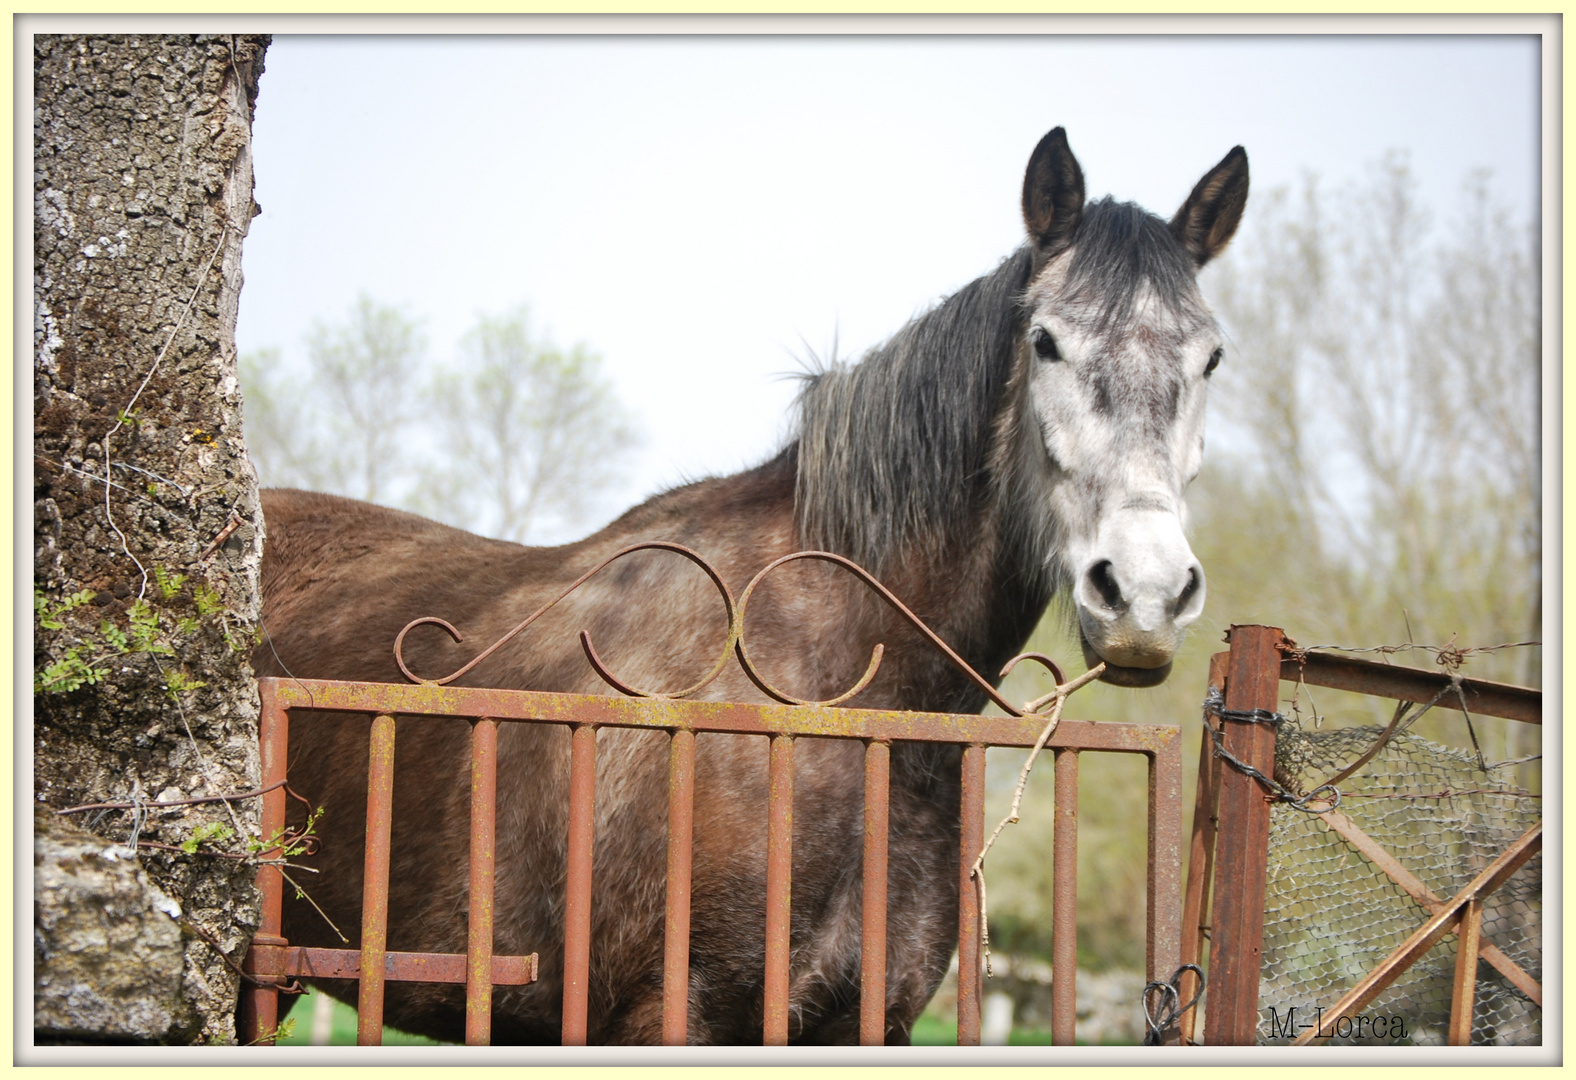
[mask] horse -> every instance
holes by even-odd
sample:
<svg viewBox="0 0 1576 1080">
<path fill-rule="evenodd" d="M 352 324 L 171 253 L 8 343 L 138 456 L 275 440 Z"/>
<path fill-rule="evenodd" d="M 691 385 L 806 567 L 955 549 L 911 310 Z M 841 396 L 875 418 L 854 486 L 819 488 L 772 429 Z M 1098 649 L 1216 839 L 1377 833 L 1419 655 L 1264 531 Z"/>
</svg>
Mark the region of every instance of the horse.
<svg viewBox="0 0 1576 1080">
<path fill-rule="evenodd" d="M 325 494 L 265 490 L 264 628 L 254 659 L 257 674 L 402 683 L 391 643 L 417 617 L 441 617 L 464 630 L 465 645 L 432 630 L 411 632 L 399 663 L 418 673 L 450 672 L 612 554 L 638 541 L 664 541 L 698 550 L 736 594 L 758 569 L 782 555 L 816 548 L 849 558 L 879 577 L 978 672 L 992 673 L 1020 649 L 1054 596 L 1064 596 L 1087 662 L 1119 686 L 1157 685 L 1205 599 L 1205 577 L 1186 540 L 1184 491 L 1201 464 L 1207 381 L 1222 357 L 1222 336 L 1195 282 L 1198 269 L 1221 252 L 1237 229 L 1248 194 L 1247 154 L 1238 145 L 1202 177 L 1169 222 L 1110 196 L 1086 203 L 1082 170 L 1059 126 L 1035 146 L 1022 181 L 1023 246 L 852 364 L 831 360 L 803 377 L 795 429 L 780 452 L 755 468 L 666 490 L 579 542 L 540 549 L 479 537 L 413 515 Z M 661 1041 L 667 757 L 663 732 L 602 729 L 597 745 L 589 1042 L 650 1045 Z M 759 1043 L 763 1017 L 767 752 L 764 738 L 704 733 L 697 738 L 689 1031 L 693 1044 Z M 575 631 L 587 629 L 621 677 L 651 688 L 686 686 L 727 640 L 715 587 L 673 554 L 647 549 L 613 563 L 459 680 L 462 685 L 607 694 L 581 654 Z M 801 738 L 795 757 L 789 1036 L 792 1043 L 854 1043 L 858 1037 L 863 747 L 847 740 Z M 823 699 L 855 684 L 873 642 L 886 643 L 885 662 L 849 706 L 968 713 L 984 705 L 982 690 L 836 567 L 801 560 L 763 583 L 750 605 L 750 650 L 774 685 Z M 505 724 L 498 735 L 496 951 L 541 956 L 537 982 L 493 991 L 494 1042 L 556 1043 L 561 1023 L 569 733 L 559 725 Z M 946 744 L 895 742 L 891 750 L 887 1042 L 902 1044 L 944 976 L 957 941 L 960 748 Z M 463 953 L 466 941 L 467 725 L 401 718 L 398 728 L 388 949 Z M 321 712 L 290 724 L 290 785 L 324 811 L 308 902 L 287 902 L 283 931 L 292 944 L 338 946 L 323 916 L 348 929 L 360 925 L 367 724 Z M 464 1025 L 463 987 L 389 983 L 385 1019 L 400 1029 L 458 1042 Z M 713 700 L 764 701 L 756 685 L 731 666 L 699 695 Z M 353 1001 L 353 983 L 323 984 L 332 994 Z"/>
</svg>

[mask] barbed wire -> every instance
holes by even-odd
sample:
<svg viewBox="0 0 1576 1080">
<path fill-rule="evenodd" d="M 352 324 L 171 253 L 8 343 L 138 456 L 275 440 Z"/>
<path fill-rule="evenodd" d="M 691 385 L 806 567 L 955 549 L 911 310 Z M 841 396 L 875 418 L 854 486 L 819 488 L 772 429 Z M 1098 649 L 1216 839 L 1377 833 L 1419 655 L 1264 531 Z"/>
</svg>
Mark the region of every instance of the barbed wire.
<svg viewBox="0 0 1576 1080">
<path fill-rule="evenodd" d="M 1491 653 L 1510 648 L 1541 647 L 1543 643 L 1537 640 L 1501 643 L 1487 646 L 1457 646 L 1453 635 L 1443 647 L 1414 642 L 1366 647 L 1356 647 L 1333 644 L 1322 644 L 1306 646 L 1285 645 L 1281 648 L 1290 658 L 1298 659 L 1310 652 L 1376 653 L 1386 657 L 1400 653 L 1412 651 L 1422 651 L 1434 656 L 1435 662 L 1451 670 L 1459 669 L 1471 656 L 1481 653 Z"/>
</svg>

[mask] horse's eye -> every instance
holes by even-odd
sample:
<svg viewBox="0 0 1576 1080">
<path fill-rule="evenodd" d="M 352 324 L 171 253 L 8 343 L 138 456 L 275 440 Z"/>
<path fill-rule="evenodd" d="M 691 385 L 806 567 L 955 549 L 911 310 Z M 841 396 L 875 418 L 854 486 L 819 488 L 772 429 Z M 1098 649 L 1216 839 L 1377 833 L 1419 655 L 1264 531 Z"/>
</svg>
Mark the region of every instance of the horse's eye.
<svg viewBox="0 0 1576 1080">
<path fill-rule="evenodd" d="M 1213 351 L 1204 371 L 1204 376 L 1208 376 L 1218 367 L 1223 355 L 1223 350 L 1220 346 Z"/>
<path fill-rule="evenodd" d="M 1051 334 L 1041 327 L 1035 327 L 1030 333 L 1030 341 L 1038 358 L 1043 360 L 1052 361 L 1061 359 L 1061 355 Z"/>
</svg>

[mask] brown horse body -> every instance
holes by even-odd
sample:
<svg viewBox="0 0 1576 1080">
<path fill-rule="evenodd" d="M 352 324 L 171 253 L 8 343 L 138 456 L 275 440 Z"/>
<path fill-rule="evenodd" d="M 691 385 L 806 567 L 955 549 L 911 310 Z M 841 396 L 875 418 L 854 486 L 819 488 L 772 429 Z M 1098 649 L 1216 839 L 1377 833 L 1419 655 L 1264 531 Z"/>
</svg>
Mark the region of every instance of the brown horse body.
<svg viewBox="0 0 1576 1080">
<path fill-rule="evenodd" d="M 1074 257 L 1081 240 L 1082 178 L 1058 128 L 1037 148 L 1024 189 L 1030 244 L 863 361 L 810 379 L 798 438 L 770 462 L 736 476 L 700 481 L 653 498 L 586 540 L 549 550 L 489 540 L 399 512 L 322 494 L 265 491 L 264 641 L 255 654 L 258 674 L 403 683 L 391 645 L 412 618 L 439 615 L 465 633 L 461 644 L 428 627 L 407 638 L 403 657 L 418 676 L 443 677 L 610 555 L 636 541 L 670 540 L 698 551 L 735 594 L 770 560 L 811 546 L 838 550 L 867 565 L 977 670 L 991 676 L 1023 643 L 1057 587 L 1093 589 L 1103 606 L 1091 616 L 1116 627 L 1113 669 L 1141 682 L 1170 660 L 1121 619 L 1141 602 L 1139 578 L 1159 559 L 1149 545 L 1135 563 L 1103 548 L 1092 569 L 1064 565 L 1057 552 L 1101 523 L 1062 520 L 1091 487 L 1047 429 L 1036 302 L 1071 308 L 1080 288 Z M 459 681 L 477 686 L 607 694 L 575 638 L 585 628 L 616 675 L 645 688 L 670 691 L 694 682 L 722 650 L 728 626 L 717 591 L 689 562 L 649 550 L 616 561 Z M 695 1043 L 759 1043 L 763 1017 L 767 744 L 761 737 L 701 735 L 697 741 L 689 1031 Z M 590 1042 L 657 1043 L 661 1032 L 667 760 L 662 734 L 605 728 L 598 734 L 589 1025 Z M 979 690 L 837 567 L 799 562 L 776 571 L 751 599 L 745 628 L 751 655 L 771 683 L 804 698 L 830 698 L 855 683 L 877 641 L 888 650 L 877 677 L 850 705 L 968 713 L 984 704 Z M 855 1042 L 858 1026 L 863 754 L 858 742 L 800 738 L 795 755 L 790 1000 L 792 1042 Z M 541 956 L 538 982 L 494 991 L 495 1042 L 558 1042 L 561 1020 L 569 733 L 554 725 L 506 724 L 500 729 L 495 949 Z M 892 752 L 887 1009 L 889 1042 L 903 1042 L 945 972 L 956 941 L 959 771 L 957 748 L 898 742 Z M 468 725 L 454 720 L 403 719 L 398 723 L 388 948 L 400 951 L 464 952 L 467 922 Z M 305 713 L 291 721 L 290 785 L 324 810 L 311 899 L 354 940 L 361 906 L 368 725 L 364 719 Z M 1135 409 L 1163 410 L 1155 395 L 1124 393 L 1124 381 L 1151 377 L 1133 343 L 1182 336 L 1170 416 L 1188 422 L 1188 395 L 1205 368 L 1187 329 L 1197 294 L 1158 291 L 1156 327 L 1108 326 L 1122 341 L 1088 395 L 1120 431 L 1148 431 Z M 1159 241 L 1165 258 L 1200 264 L 1229 240 L 1246 191 L 1246 162 L 1236 150 L 1200 184 Z M 463 987 L 405 983 L 388 985 L 386 1021 L 404 1029 L 456 1041 L 463 1030 Z M 294 945 L 340 945 L 320 914 L 300 901 L 286 903 L 285 935 Z M 719 700 L 764 700 L 735 664 L 701 694 Z M 1202 577 L 1185 566 L 1168 586 L 1173 617 L 1202 599 Z M 905 385 L 888 400 L 858 381 L 879 376 Z M 1132 292 L 1161 285 L 1138 263 Z M 1094 652 L 1109 646 L 1101 623 L 1085 639 Z M 1120 490 L 1098 492 L 1095 504 L 1127 505 Z M 1187 465 L 1171 469 L 1178 508 Z"/>
</svg>

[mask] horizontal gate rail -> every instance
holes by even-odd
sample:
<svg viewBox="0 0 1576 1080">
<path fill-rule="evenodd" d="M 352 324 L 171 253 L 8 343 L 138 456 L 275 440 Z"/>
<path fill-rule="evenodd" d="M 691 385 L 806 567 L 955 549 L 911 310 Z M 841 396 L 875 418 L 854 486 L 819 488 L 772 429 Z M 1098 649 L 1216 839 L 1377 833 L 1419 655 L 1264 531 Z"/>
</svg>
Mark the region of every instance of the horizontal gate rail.
<svg viewBox="0 0 1576 1080">
<path fill-rule="evenodd" d="M 1417 703 L 1432 702 L 1434 707 L 1462 711 L 1462 701 L 1451 691 L 1452 680 L 1448 674 L 1358 659 L 1326 652 L 1294 650 L 1280 662 L 1280 679 Z M 1470 712 L 1534 724 L 1542 724 L 1542 694 L 1536 689 L 1461 676 L 1458 683 Z"/>
<path fill-rule="evenodd" d="M 254 949 L 251 973 L 260 978 L 311 978 L 357 980 L 361 978 L 362 950 L 282 946 L 261 946 Z M 388 981 L 465 984 L 469 977 L 467 954 L 390 952 L 384 952 L 384 978 Z M 522 956 L 492 955 L 489 969 L 491 985 L 525 985 L 535 982 L 538 976 L 538 957 L 535 953 Z"/>
<path fill-rule="evenodd" d="M 498 723 L 557 723 L 572 729 L 562 1031 L 564 1045 L 585 1045 L 588 1036 L 596 739 L 601 727 L 661 730 L 669 734 L 669 814 L 663 991 L 662 1042 L 681 1046 L 688 1038 L 689 957 L 696 732 L 766 736 L 770 743 L 763 1043 L 780 1046 L 790 1040 L 790 931 L 794 742 L 799 736 L 856 739 L 865 742 L 860 1042 L 879 1045 L 886 1039 L 887 850 L 890 824 L 890 745 L 894 740 L 944 742 L 963 746 L 959 918 L 958 1043 L 976 1046 L 980 1040 L 981 913 L 971 870 L 984 847 L 985 748 L 1033 748 L 1045 727 L 1045 718 L 885 711 L 808 705 L 735 703 L 268 677 L 258 681 L 264 704 L 261 737 L 265 784 L 283 779 L 291 709 L 372 715 L 366 888 L 361 950 L 297 949 L 281 938 L 282 886 L 276 867 L 262 866 L 263 917 L 247 966 L 258 979 L 305 977 L 360 979 L 358 1042 L 380 1040 L 384 981 L 462 982 L 467 986 L 466 1042 L 489 1042 L 492 986 L 535 981 L 537 958 L 492 955 Z M 394 720 L 472 723 L 470 927 L 466 954 L 387 953 L 388 813 L 392 803 Z M 1056 758 L 1055 902 L 1052 925 L 1057 958 L 1053 1038 L 1070 1045 L 1075 1035 L 1077 762 L 1081 751 L 1142 754 L 1149 763 L 1146 974 L 1150 981 L 1169 979 L 1179 963 L 1181 739 L 1177 726 L 1085 722 L 1063 719 L 1046 745 Z M 262 985 L 243 994 L 243 1029 L 269 1043 L 277 1021 L 278 986 Z M 264 795 L 264 836 L 279 837 L 284 830 L 284 791 Z"/>
<path fill-rule="evenodd" d="M 594 726 L 745 734 L 836 737 L 885 741 L 922 741 L 1032 748 L 1044 727 L 1044 718 L 870 710 L 854 708 L 633 698 L 462 687 L 359 683 L 306 679 L 268 678 L 258 684 L 271 683 L 281 708 L 438 718 L 486 717 L 496 721 L 529 721 Z M 1046 747 L 1151 754 L 1165 749 L 1176 736 L 1176 728 L 1167 725 L 1062 720 Z"/>
</svg>

